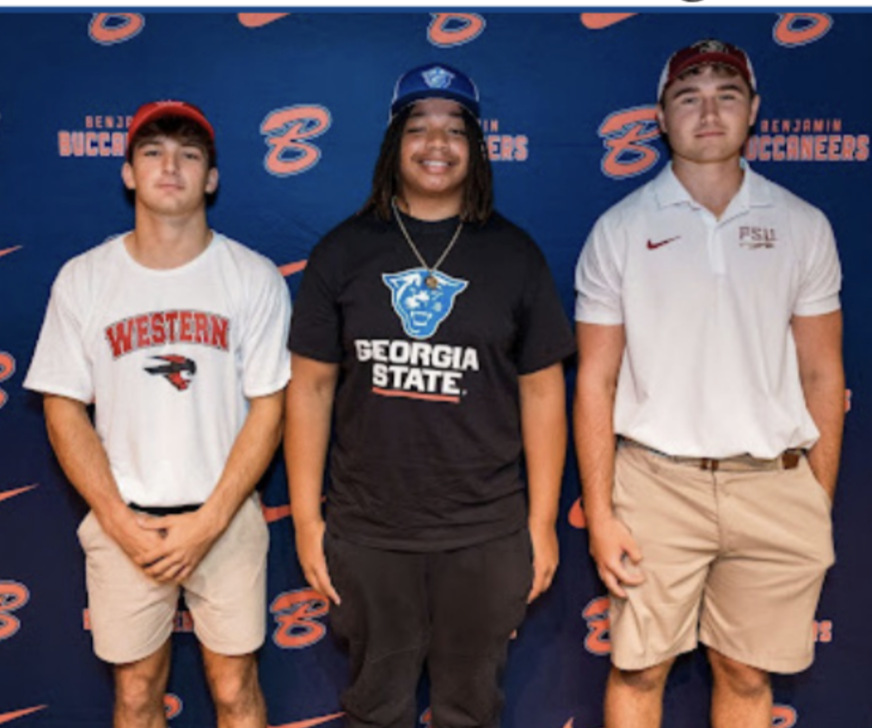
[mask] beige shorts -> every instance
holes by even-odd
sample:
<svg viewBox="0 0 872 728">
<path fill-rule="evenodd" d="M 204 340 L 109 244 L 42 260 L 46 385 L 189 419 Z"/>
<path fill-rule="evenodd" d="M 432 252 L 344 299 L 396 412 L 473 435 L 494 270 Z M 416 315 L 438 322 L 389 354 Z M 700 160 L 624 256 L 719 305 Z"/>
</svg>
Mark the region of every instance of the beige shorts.
<svg viewBox="0 0 872 728">
<path fill-rule="evenodd" d="M 646 577 L 642 585 L 627 588 L 627 599 L 611 598 L 610 625 L 613 664 L 622 669 L 635 670 L 656 665 L 678 654 L 695 649 L 698 640 L 730 658 L 770 672 L 795 673 L 811 665 L 814 647 L 813 622 L 825 573 L 834 560 L 829 497 L 814 477 L 804 456 L 794 469 L 709 471 L 653 453 L 641 447 L 622 445 L 617 454 L 613 503 L 617 517 L 628 526 L 644 555 L 639 567 Z"/>
<path fill-rule="evenodd" d="M 240 655 L 254 652 L 263 642 L 265 634 L 266 588 L 266 558 L 269 535 L 257 497 L 253 496 L 245 501 L 226 530 L 182 586 L 160 583 L 145 575 L 103 530 L 93 512 L 89 513 L 78 528 L 78 536 L 86 555 L 86 574 L 90 620 L 95 652 L 101 659 L 116 664 L 135 662 L 152 654 L 168 639 L 173 631 L 180 589 L 184 589 L 185 601 L 193 617 L 194 631 L 201 643 L 214 652 L 227 655 Z"/>
</svg>

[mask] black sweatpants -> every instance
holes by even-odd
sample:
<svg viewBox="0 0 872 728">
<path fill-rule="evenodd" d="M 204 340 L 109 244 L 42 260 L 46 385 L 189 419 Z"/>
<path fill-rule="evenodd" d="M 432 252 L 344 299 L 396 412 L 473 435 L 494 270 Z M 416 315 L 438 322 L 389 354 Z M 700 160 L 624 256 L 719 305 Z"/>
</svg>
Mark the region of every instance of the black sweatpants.
<svg viewBox="0 0 872 728">
<path fill-rule="evenodd" d="M 349 728 L 413 728 L 416 723 L 416 690 L 425 662 L 429 671 L 433 728 L 497 728 L 503 701 L 501 682 L 510 636 L 523 619 L 532 578 L 532 550 L 526 529 L 509 536 L 458 550 L 428 553 L 388 551 L 361 546 L 328 534 L 324 545 L 331 579 L 343 603 L 331 608 L 331 626 L 337 635 L 348 642 L 351 661 L 351 684 L 341 697 Z"/>
</svg>

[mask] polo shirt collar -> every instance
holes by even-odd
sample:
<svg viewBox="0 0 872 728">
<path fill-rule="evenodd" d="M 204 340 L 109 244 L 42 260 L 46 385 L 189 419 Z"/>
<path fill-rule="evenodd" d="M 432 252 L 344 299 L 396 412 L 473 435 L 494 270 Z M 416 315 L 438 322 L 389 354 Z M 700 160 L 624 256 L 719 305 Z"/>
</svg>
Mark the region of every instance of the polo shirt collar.
<svg viewBox="0 0 872 728">
<path fill-rule="evenodd" d="M 771 188 L 765 179 L 752 170 L 746 160 L 742 158 L 740 163 L 745 172 L 742 184 L 736 195 L 729 205 L 724 217 L 736 215 L 747 211 L 752 207 L 771 206 L 773 202 Z M 674 174 L 671 163 L 668 163 L 653 181 L 653 189 L 659 207 L 663 208 L 674 205 L 687 204 L 694 208 L 700 207 Z"/>
</svg>

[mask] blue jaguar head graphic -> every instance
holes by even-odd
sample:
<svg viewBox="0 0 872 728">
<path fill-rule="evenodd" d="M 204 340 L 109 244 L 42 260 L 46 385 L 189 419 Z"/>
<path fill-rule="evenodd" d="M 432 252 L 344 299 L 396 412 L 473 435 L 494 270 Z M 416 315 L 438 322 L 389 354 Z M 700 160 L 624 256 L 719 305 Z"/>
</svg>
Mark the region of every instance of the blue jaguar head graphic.
<svg viewBox="0 0 872 728">
<path fill-rule="evenodd" d="M 416 339 L 426 339 L 431 337 L 451 312 L 457 295 L 467 288 L 468 282 L 437 271 L 433 273 L 438 282 L 438 287 L 432 289 L 426 285 L 425 280 L 429 274 L 423 267 L 392 274 L 383 274 L 382 279 L 391 291 L 393 308 L 399 317 L 406 335 Z"/>
</svg>

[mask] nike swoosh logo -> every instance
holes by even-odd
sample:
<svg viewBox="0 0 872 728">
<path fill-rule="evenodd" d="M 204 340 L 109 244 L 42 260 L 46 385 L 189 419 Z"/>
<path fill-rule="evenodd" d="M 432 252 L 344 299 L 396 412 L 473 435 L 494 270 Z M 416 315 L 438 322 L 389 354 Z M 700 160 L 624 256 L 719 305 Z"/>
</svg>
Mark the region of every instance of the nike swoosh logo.
<svg viewBox="0 0 872 728">
<path fill-rule="evenodd" d="M 581 22 L 587 28 L 593 30 L 599 30 L 604 29 L 621 22 L 639 13 L 581 13 Z"/>
<path fill-rule="evenodd" d="M 27 486 L 20 488 L 0 493 L 0 502 L 10 499 L 16 496 L 24 493 L 37 487 L 35 483 L 34 485 Z"/>
<path fill-rule="evenodd" d="M 647 249 L 652 250 L 659 248 L 679 239 L 682 236 L 676 236 L 656 243 L 652 243 L 649 238 L 647 244 Z"/>
<path fill-rule="evenodd" d="M 21 249 L 23 247 L 19 245 L 1 250 L 0 251 L 0 257 L 13 253 Z"/>
<path fill-rule="evenodd" d="M 0 714 L 0 724 L 6 723 L 35 712 L 45 709 L 48 705 L 42 705 L 34 707 Z"/>
<path fill-rule="evenodd" d="M 279 272 L 285 277 L 287 277 L 303 270 L 307 264 L 307 260 L 303 260 L 290 263 L 279 267 Z"/>
<path fill-rule="evenodd" d="M 270 728 L 308 728 L 332 721 L 343 716 L 343 712 L 306 720 L 289 723 L 279 726 L 270 726 Z"/>
<path fill-rule="evenodd" d="M 291 508 L 290 504 L 282 506 L 268 506 L 262 505 L 262 510 L 265 521 L 269 523 L 275 522 L 291 516 Z"/>
<path fill-rule="evenodd" d="M 256 28 L 265 26 L 290 14 L 291 13 L 238 13 L 239 22 L 246 27 L 251 28 Z"/>
</svg>

